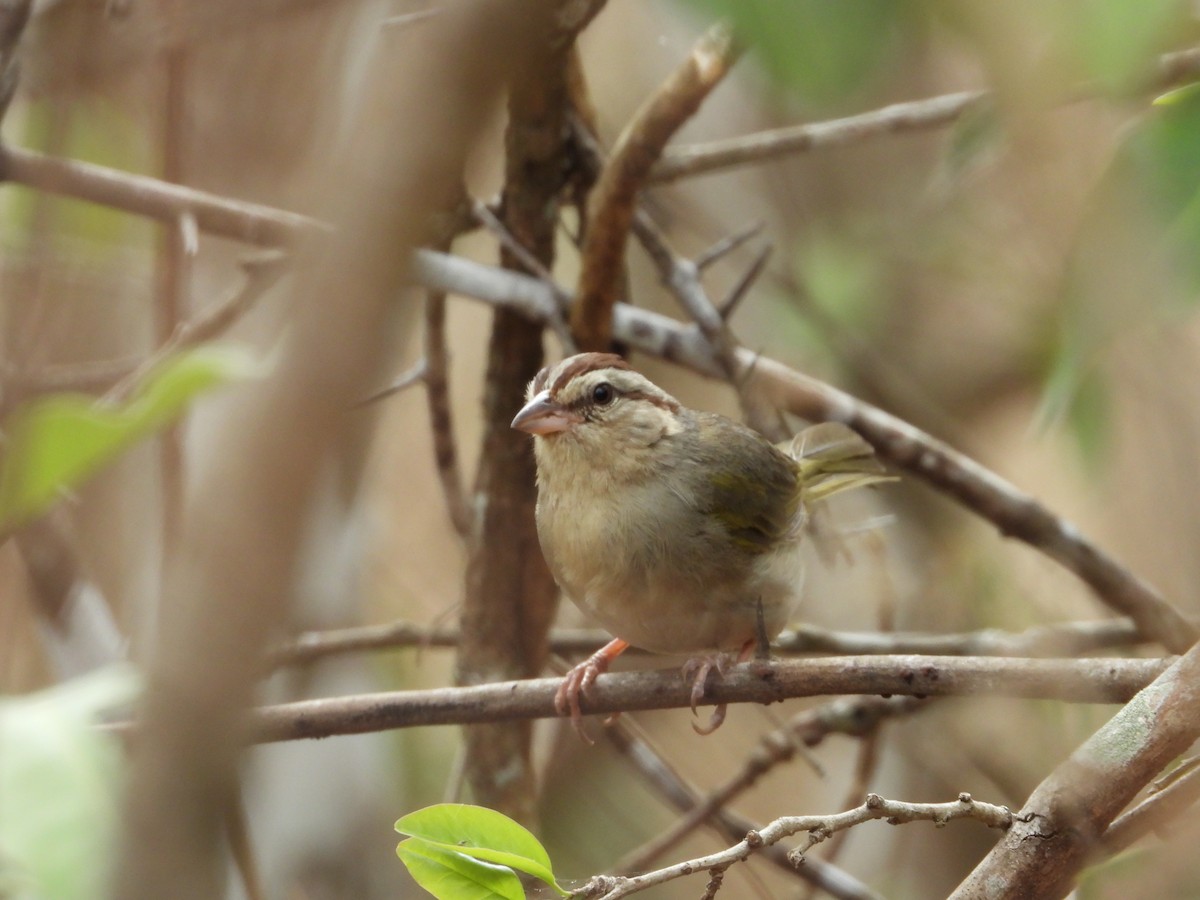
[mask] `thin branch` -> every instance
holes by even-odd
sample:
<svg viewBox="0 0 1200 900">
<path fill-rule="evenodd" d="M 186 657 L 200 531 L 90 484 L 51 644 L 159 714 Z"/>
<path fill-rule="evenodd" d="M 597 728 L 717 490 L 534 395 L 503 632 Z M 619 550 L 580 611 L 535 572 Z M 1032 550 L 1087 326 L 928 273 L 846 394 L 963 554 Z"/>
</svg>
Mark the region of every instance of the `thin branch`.
<svg viewBox="0 0 1200 900">
<path fill-rule="evenodd" d="M 289 245 L 302 236 L 326 227 L 308 217 L 261 205 L 239 201 L 156 179 L 76 160 L 58 158 L 16 147 L 0 147 L 0 179 L 51 193 L 75 198 L 170 223 L 187 214 L 192 215 L 201 231 L 254 244 L 270 246 Z"/>
<path fill-rule="evenodd" d="M 1021 632 L 1006 632 L 998 629 L 946 634 L 927 634 L 912 632 L 855 632 L 835 631 L 809 625 L 798 625 L 783 632 L 776 641 L 776 648 L 784 654 L 827 653 L 851 655 L 892 654 L 1003 656 L 1026 657 L 1077 656 L 1102 650 L 1133 645 L 1145 640 L 1129 618 L 1071 622 L 1033 627 Z"/>
<path fill-rule="evenodd" d="M 1022 632 L 1007 632 L 996 629 L 939 635 L 910 632 L 879 633 L 835 631 L 809 625 L 797 625 L 781 633 L 771 649 L 782 656 L 821 653 L 844 655 L 882 655 L 886 654 L 1031 657 L 1076 656 L 1103 650 L 1134 645 L 1143 639 L 1130 619 L 1112 619 L 1037 626 Z M 306 632 L 278 645 L 270 654 L 270 666 L 307 664 L 327 656 L 368 651 L 394 650 L 409 647 L 457 647 L 462 633 L 456 628 L 428 626 L 406 621 Z M 597 629 L 556 628 L 548 635 L 551 652 L 566 656 L 586 656 L 612 639 L 608 633 Z M 630 648 L 629 655 L 640 652 L 635 648 Z"/>
<path fill-rule="evenodd" d="M 744 229 L 719 240 L 696 257 L 694 263 L 698 269 L 702 271 L 722 258 L 742 246 L 748 241 L 762 232 L 766 222 L 760 220 Z"/>
<path fill-rule="evenodd" d="M 423 338 L 426 366 L 424 376 L 426 391 L 426 402 L 433 442 L 435 464 L 450 521 L 458 535 L 464 538 L 470 535 L 475 523 L 475 516 L 462 478 L 452 412 L 449 385 L 449 354 L 445 331 L 445 293 L 430 290 L 425 297 Z"/>
<path fill-rule="evenodd" d="M 624 719 L 619 719 L 605 732 L 610 742 L 666 802 L 685 814 L 694 809 L 700 801 L 698 794 L 646 739 Z M 782 847 L 765 848 L 764 858 L 794 877 L 799 877 L 839 900 L 882 900 L 879 896 L 847 872 L 820 860 L 809 860 L 803 867 L 795 867 Z M 728 840 L 737 841 L 758 827 L 724 810 L 716 810 L 710 822 Z M 620 873 L 641 871 L 655 856 L 639 851 L 617 863 L 613 868 Z"/>
<path fill-rule="evenodd" d="M 920 478 L 998 527 L 1002 534 L 1019 539 L 1060 563 L 1087 583 L 1104 603 L 1135 620 L 1143 634 L 1177 653 L 1187 649 L 1200 633 L 1162 595 L 1081 533 L 1075 525 L 1059 517 L 1029 495 L 965 455 L 907 423 L 828 384 L 795 371 L 774 360 L 742 349 L 737 352 L 750 371 L 748 381 L 759 384 L 766 399 L 778 407 L 810 420 L 837 420 L 850 425 L 872 444 L 883 459 Z M 420 282 L 510 308 L 544 321 L 554 302 L 550 289 L 537 280 L 509 272 L 500 277 L 492 268 L 419 250 L 413 273 Z M 613 336 L 633 349 L 668 360 L 715 378 L 724 376 L 718 359 L 698 328 L 646 310 L 618 303 L 613 311 Z"/>
<path fill-rule="evenodd" d="M 285 273 L 289 257 L 281 251 L 260 251 L 240 262 L 246 279 L 231 290 L 227 296 L 208 305 L 191 320 L 178 325 L 169 340 L 149 356 L 135 356 L 101 361 L 44 366 L 32 371 L 11 370 L 3 371 L 3 383 L 17 397 L 49 391 L 74 391 L 87 393 L 114 392 L 113 396 L 125 395 L 145 372 L 172 354 L 220 336 L 242 317 Z"/>
<path fill-rule="evenodd" d="M 575 353 L 577 349 L 564 315 L 570 308 L 570 295 L 554 279 L 552 274 L 540 260 L 514 237 L 507 227 L 492 212 L 485 203 L 474 200 L 471 206 L 473 217 L 497 238 L 502 247 L 532 275 L 552 286 L 560 312 L 552 317 L 548 323 L 567 355 Z"/>
<path fill-rule="evenodd" d="M 1170 661 L 1151 659 L 1022 660 L 1005 658 L 900 656 L 894 657 L 836 657 L 768 663 L 754 662 L 733 667 L 720 681 L 710 683 L 701 704 L 774 703 L 788 698 L 855 694 L 923 696 L 982 695 L 1088 703 L 1124 703 L 1166 669 Z M 402 691 L 304 701 L 260 708 L 251 719 L 256 740 L 269 742 L 432 725 L 511 721 L 558 717 L 552 701 L 562 679 L 541 678 L 414 691 Z M 690 686 L 675 669 L 601 675 L 582 704 L 586 714 L 605 714 L 621 711 L 691 707 Z"/>
<path fill-rule="evenodd" d="M 982 105 L 990 99 L 990 91 L 967 91 L 894 104 L 864 113 L 832 120 L 768 130 L 734 138 L 668 149 L 650 175 L 652 183 L 663 183 L 739 165 L 761 162 L 786 155 L 853 144 L 888 135 L 938 128 L 956 121 L 965 113 Z"/>
<path fill-rule="evenodd" d="M 249 311 L 256 302 L 280 280 L 287 268 L 288 256 L 279 251 L 268 251 L 242 262 L 245 280 L 226 297 L 211 305 L 191 320 L 178 323 L 169 338 L 155 351 L 129 371 L 107 391 L 106 398 L 112 400 L 126 397 L 148 372 L 175 354 L 221 335 Z"/>
<path fill-rule="evenodd" d="M 695 112 L 738 57 L 728 26 L 718 24 L 705 33 L 697 42 L 686 60 L 659 88 L 638 111 L 622 133 L 601 172 L 590 201 L 591 210 L 586 231 L 577 301 L 572 310 L 571 326 L 581 349 L 608 350 L 611 342 L 612 314 L 625 256 L 626 245 L 635 210 L 635 200 L 668 140 Z"/>
<path fill-rule="evenodd" d="M 387 386 L 372 394 L 357 404 L 355 408 L 360 408 L 370 405 L 407 390 L 426 381 L 428 368 L 427 360 L 423 357 L 399 375 Z"/>
<path fill-rule="evenodd" d="M 730 290 L 726 297 L 717 307 L 722 320 L 728 322 L 741 302 L 747 295 L 751 286 L 756 282 L 763 272 L 774 248 L 772 244 L 767 244 L 756 255 L 751 264 Z"/>
<path fill-rule="evenodd" d="M 861 143 L 886 136 L 937 129 L 952 124 L 971 111 L 984 107 L 992 98 L 991 91 L 963 91 L 895 104 L 848 117 L 769 130 L 727 139 L 667 149 L 648 177 L 651 183 L 662 183 L 789 155 Z M 1200 50 L 1192 49 L 1160 56 L 1157 77 L 1145 85 L 1145 90 L 1155 90 L 1195 78 L 1200 71 Z M 1077 101 L 1100 94 L 1099 89 L 1086 87 L 1070 95 L 1069 100 Z"/>
<path fill-rule="evenodd" d="M 1184 774 L 1151 793 L 1140 803 L 1113 821 L 1101 839 L 1099 858 L 1103 859 L 1123 851 L 1148 834 L 1161 828 L 1180 816 L 1200 800 L 1200 767 L 1193 766 Z"/>
<path fill-rule="evenodd" d="M 962 793 L 956 801 L 945 803 L 916 803 L 888 800 L 876 794 L 869 794 L 862 806 L 834 815 L 781 817 L 760 830 L 749 832 L 744 840 L 730 848 L 637 876 L 596 876 L 590 890 L 581 893 L 604 900 L 616 900 L 664 883 L 702 871 L 723 871 L 735 863 L 744 861 L 763 848 L 796 834 L 806 833 L 806 840 L 789 854 L 797 864 L 804 864 L 804 852 L 835 833 L 870 821 L 885 819 L 890 825 L 931 820 L 938 828 L 957 819 L 973 819 L 993 828 L 1008 830 L 1015 819 L 1007 808 L 974 800 L 970 794 Z"/>
<path fill-rule="evenodd" d="M 839 698 L 796 715 L 783 727 L 765 734 L 748 756 L 739 771 L 704 796 L 694 801 L 681 818 L 623 862 L 621 869 L 625 871 L 642 869 L 675 846 L 694 830 L 720 814 L 727 805 L 750 788 L 775 767 L 791 760 L 800 752 L 818 745 L 832 733 L 861 737 L 870 733 L 886 718 L 905 715 L 924 707 L 928 702 L 911 696 L 886 698 L 866 697 Z"/>
</svg>

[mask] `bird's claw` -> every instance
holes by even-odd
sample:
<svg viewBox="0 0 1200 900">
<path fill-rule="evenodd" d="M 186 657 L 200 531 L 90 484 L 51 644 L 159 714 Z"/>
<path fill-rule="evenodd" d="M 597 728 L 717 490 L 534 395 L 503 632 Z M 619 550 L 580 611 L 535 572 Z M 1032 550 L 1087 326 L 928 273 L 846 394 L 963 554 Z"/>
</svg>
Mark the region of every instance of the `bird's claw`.
<svg viewBox="0 0 1200 900">
<path fill-rule="evenodd" d="M 572 725 L 583 740 L 590 745 L 595 743 L 584 730 L 580 700 L 580 696 L 587 693 L 599 675 L 607 671 L 611 658 L 602 651 L 598 652 L 571 668 L 564 677 L 556 692 L 554 702 L 555 708 L 560 716 L 570 715 Z"/>
<path fill-rule="evenodd" d="M 690 659 L 683 665 L 682 670 L 685 679 L 690 678 L 692 682 L 690 702 L 693 715 L 697 714 L 697 707 L 704 698 L 708 676 L 714 668 L 720 676 L 724 677 L 731 658 L 725 654 L 715 654 Z M 707 735 L 717 730 L 724 721 L 727 708 L 726 704 L 718 704 L 715 708 L 709 722 L 703 726 L 692 723 L 693 730 L 702 735 Z"/>
</svg>

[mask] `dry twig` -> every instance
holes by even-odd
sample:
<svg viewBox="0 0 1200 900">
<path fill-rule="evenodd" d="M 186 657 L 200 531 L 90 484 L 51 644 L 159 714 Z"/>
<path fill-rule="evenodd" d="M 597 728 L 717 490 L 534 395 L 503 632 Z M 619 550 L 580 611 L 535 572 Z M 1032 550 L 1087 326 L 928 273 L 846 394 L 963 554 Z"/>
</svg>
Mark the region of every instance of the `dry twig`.
<svg viewBox="0 0 1200 900">
<path fill-rule="evenodd" d="M 970 794 L 962 793 L 956 801 L 945 803 L 916 803 L 888 800 L 876 794 L 869 794 L 861 806 L 834 815 L 781 817 L 759 830 L 749 832 L 741 842 L 728 849 L 636 876 L 597 876 L 585 896 L 608 900 L 616 900 L 664 883 L 702 871 L 723 871 L 733 864 L 746 860 L 761 849 L 793 835 L 806 832 L 806 840 L 789 854 L 797 864 L 804 864 L 807 850 L 839 831 L 882 818 L 892 825 L 919 821 L 932 821 L 938 828 L 956 819 L 974 819 L 992 828 L 1008 830 L 1015 820 L 1007 808 L 974 800 Z"/>
</svg>

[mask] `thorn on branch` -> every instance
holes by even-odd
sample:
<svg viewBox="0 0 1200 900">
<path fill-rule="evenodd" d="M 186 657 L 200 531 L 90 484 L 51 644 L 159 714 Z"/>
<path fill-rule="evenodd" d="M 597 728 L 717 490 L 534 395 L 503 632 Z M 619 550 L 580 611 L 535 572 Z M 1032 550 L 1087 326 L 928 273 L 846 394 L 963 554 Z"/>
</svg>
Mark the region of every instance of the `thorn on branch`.
<svg viewBox="0 0 1200 900">
<path fill-rule="evenodd" d="M 386 387 L 355 404 L 354 409 L 360 409 L 392 396 L 426 380 L 428 369 L 427 361 L 423 358 L 400 375 L 390 384 Z"/>
<path fill-rule="evenodd" d="M 756 256 L 748 268 L 731 290 L 727 296 L 718 306 L 718 313 L 723 321 L 728 322 L 745 296 L 764 270 L 774 248 L 773 244 L 767 244 Z"/>
<path fill-rule="evenodd" d="M 765 222 L 761 220 L 740 231 L 719 240 L 695 258 L 694 264 L 702 271 L 725 256 L 734 251 L 759 234 L 765 226 Z"/>
</svg>

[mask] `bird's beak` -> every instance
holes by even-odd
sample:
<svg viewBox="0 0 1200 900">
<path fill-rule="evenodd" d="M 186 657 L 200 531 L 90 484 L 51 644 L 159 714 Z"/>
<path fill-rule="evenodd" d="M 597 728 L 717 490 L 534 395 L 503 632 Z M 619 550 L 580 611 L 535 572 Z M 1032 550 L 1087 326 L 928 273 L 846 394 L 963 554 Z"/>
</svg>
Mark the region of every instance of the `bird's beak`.
<svg viewBox="0 0 1200 900">
<path fill-rule="evenodd" d="M 536 435 L 545 435 L 563 431 L 582 421 L 582 417 L 577 413 L 550 399 L 549 390 L 543 390 L 532 398 L 519 412 L 510 424 L 512 428 Z"/>
</svg>

